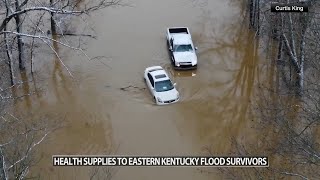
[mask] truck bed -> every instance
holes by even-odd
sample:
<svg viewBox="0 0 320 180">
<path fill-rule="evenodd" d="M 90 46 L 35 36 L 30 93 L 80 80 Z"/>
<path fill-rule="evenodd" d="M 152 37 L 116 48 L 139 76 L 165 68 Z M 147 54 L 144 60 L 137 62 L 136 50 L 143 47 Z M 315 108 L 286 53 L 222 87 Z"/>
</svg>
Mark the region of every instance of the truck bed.
<svg viewBox="0 0 320 180">
<path fill-rule="evenodd" d="M 169 28 L 169 33 L 172 34 L 189 34 L 188 31 L 188 29 L 186 28 Z"/>
</svg>

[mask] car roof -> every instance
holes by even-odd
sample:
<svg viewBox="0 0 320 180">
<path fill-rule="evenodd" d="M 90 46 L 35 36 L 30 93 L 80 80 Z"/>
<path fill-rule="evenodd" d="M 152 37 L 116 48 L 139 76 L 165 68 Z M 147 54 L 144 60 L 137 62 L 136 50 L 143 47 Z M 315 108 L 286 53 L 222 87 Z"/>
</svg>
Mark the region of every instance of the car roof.
<svg viewBox="0 0 320 180">
<path fill-rule="evenodd" d="M 174 44 L 179 45 L 184 45 L 191 44 L 192 40 L 191 42 L 191 38 L 189 34 L 174 34 L 173 36 L 174 40 Z"/>
<path fill-rule="evenodd" d="M 154 71 L 150 72 L 150 73 L 152 76 L 155 82 L 159 81 L 168 80 L 169 78 L 167 74 L 164 70 L 158 70 Z"/>
</svg>

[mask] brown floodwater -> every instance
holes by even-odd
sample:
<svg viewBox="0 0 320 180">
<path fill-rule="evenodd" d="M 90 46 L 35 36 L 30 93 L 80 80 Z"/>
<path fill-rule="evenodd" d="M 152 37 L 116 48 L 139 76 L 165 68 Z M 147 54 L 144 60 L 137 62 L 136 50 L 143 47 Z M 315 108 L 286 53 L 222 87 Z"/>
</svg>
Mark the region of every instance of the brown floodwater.
<svg viewBox="0 0 320 180">
<path fill-rule="evenodd" d="M 89 168 L 61 167 L 52 167 L 51 156 L 55 154 L 109 154 L 112 148 L 115 154 L 130 155 L 200 155 L 206 153 L 204 147 L 209 146 L 216 155 L 228 155 L 231 138 L 247 139 L 254 138 L 255 134 L 250 128 L 250 118 L 248 118 L 249 102 L 254 90 L 254 83 L 258 77 L 258 69 L 259 61 L 255 51 L 254 35 L 248 30 L 243 15 L 244 8 L 240 0 L 161 0 L 156 1 L 144 0 L 135 0 L 130 2 L 131 6 L 105 9 L 92 15 L 88 24 L 94 29 L 99 39 L 87 41 L 87 53 L 90 57 L 105 56 L 105 58 L 89 60 L 67 49 L 59 51 L 61 57 L 72 72 L 74 77 L 70 77 L 64 67 L 54 58 L 35 59 L 35 67 L 36 73 L 34 81 L 24 88 L 25 91 L 34 88 L 40 89 L 34 95 L 18 101 L 15 107 L 20 114 L 35 119 L 44 118 L 61 119 L 65 125 L 55 132 L 40 146 L 41 160 L 31 171 L 31 175 L 40 174 L 41 179 L 89 179 Z M 166 28 L 172 26 L 186 26 L 190 28 L 195 45 L 198 46 L 198 67 L 197 71 L 182 72 L 174 71 L 171 66 L 166 46 L 165 35 Z M 113 179 L 161 180 L 166 179 L 202 180 L 207 179 L 221 179 L 218 173 L 201 173 L 197 168 L 179 168 L 123 167 L 117 169 Z M 182 97 L 179 103 L 160 107 L 155 105 L 149 92 L 145 87 L 142 75 L 145 68 L 154 65 L 161 65 L 170 73 Z"/>
</svg>

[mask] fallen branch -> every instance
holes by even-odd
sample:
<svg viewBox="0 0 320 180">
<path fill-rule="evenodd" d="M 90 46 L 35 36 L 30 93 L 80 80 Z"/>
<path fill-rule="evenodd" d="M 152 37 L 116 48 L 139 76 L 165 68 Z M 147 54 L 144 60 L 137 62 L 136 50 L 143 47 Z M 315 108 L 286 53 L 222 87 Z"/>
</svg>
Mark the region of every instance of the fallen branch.
<svg viewBox="0 0 320 180">
<path fill-rule="evenodd" d="M 80 36 L 89 37 L 94 39 L 98 39 L 96 38 L 98 37 L 90 34 L 83 34 L 69 33 L 60 34 L 62 33 L 57 33 L 54 35 L 63 36 Z"/>
<path fill-rule="evenodd" d="M 293 176 L 297 176 L 305 180 L 308 180 L 308 178 L 302 175 L 294 173 L 285 172 L 281 172 L 281 174 L 283 174 Z"/>
<path fill-rule="evenodd" d="M 129 86 L 120 88 L 120 90 L 126 91 L 130 88 L 132 88 L 142 90 L 146 89 L 147 88 L 142 88 L 130 85 Z"/>
</svg>

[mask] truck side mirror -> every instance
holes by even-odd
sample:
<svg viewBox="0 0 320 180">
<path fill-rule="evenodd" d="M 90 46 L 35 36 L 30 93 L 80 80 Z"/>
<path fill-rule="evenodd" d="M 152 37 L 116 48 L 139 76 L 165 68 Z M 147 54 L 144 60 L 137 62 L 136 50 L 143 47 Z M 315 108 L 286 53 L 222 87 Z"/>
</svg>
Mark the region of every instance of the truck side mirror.
<svg viewBox="0 0 320 180">
<path fill-rule="evenodd" d="M 198 49 L 198 47 L 195 47 L 196 52 Z"/>
</svg>

